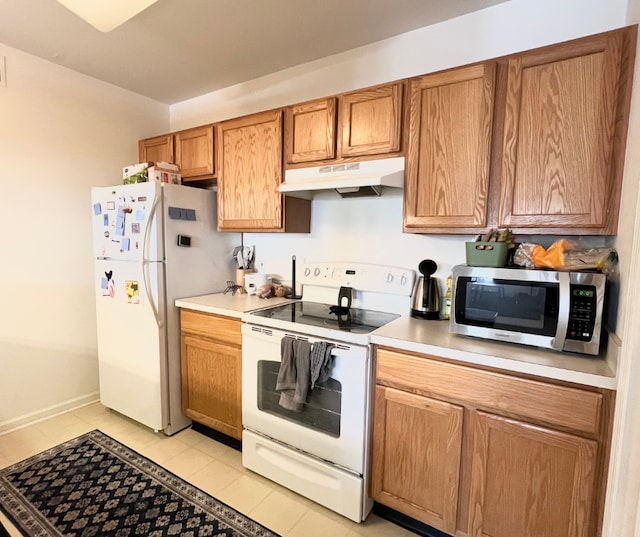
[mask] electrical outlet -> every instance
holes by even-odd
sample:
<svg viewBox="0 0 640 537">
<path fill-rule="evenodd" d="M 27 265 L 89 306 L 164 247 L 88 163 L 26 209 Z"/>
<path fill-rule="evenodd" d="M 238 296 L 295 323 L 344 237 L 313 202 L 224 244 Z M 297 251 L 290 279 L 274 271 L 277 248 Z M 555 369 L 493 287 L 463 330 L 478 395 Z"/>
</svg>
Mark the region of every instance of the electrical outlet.
<svg viewBox="0 0 640 537">
<path fill-rule="evenodd" d="M 0 56 L 0 87 L 6 87 L 6 57 L 4 56 Z"/>
</svg>

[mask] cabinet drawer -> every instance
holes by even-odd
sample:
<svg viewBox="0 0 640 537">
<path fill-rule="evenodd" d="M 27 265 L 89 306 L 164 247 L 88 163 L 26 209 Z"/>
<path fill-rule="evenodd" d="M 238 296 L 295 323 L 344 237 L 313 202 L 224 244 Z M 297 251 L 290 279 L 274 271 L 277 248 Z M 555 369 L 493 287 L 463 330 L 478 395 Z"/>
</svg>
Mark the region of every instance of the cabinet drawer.
<svg viewBox="0 0 640 537">
<path fill-rule="evenodd" d="M 602 411 L 603 395 L 599 393 L 527 379 L 518 378 L 508 375 L 440 361 L 427 356 L 423 358 L 385 349 L 377 349 L 376 382 L 385 385 L 412 390 L 453 400 L 462 401 L 481 407 L 489 408 L 592 434 L 598 434 Z"/>
<path fill-rule="evenodd" d="M 241 346 L 241 321 L 226 317 L 182 309 L 181 312 L 181 328 L 182 332 L 187 332 L 207 337 L 236 346 Z"/>
</svg>

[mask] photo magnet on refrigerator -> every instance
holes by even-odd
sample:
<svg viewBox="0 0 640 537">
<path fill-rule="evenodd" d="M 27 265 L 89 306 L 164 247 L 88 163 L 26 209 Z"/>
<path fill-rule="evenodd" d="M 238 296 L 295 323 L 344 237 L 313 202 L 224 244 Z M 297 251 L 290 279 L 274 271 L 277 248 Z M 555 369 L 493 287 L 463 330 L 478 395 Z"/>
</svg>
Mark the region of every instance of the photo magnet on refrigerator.
<svg viewBox="0 0 640 537">
<path fill-rule="evenodd" d="M 138 281 L 130 280 L 125 280 L 125 286 L 127 298 L 127 302 L 131 304 L 140 304 L 139 286 Z"/>
</svg>

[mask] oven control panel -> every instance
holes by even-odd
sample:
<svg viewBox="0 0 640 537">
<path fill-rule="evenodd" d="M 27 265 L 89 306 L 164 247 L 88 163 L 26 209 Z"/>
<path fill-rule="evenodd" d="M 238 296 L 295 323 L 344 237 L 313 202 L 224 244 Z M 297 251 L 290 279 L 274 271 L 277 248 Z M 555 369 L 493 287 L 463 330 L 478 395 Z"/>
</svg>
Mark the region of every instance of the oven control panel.
<svg viewBox="0 0 640 537">
<path fill-rule="evenodd" d="M 300 279 L 302 284 L 337 288 L 341 286 L 352 287 L 361 290 L 383 293 L 388 293 L 411 296 L 416 276 L 415 270 L 398 267 L 360 263 L 326 262 L 324 263 L 307 263 L 302 268 Z"/>
</svg>

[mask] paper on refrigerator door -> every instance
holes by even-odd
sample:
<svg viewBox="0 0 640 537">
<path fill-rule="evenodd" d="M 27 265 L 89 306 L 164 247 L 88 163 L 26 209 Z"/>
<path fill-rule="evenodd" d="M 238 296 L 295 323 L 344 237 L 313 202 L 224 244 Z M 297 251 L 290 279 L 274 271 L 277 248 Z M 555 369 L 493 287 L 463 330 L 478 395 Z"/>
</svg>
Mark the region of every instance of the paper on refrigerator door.
<svg viewBox="0 0 640 537">
<path fill-rule="evenodd" d="M 157 220 L 162 218 L 161 214 L 155 218 L 151 218 L 157 193 L 156 183 L 142 183 L 144 184 L 122 185 L 111 187 L 92 188 L 92 218 L 95 258 L 138 261 L 143 257 L 152 261 L 158 261 L 163 259 L 162 242 L 158 237 L 159 224 Z"/>
<path fill-rule="evenodd" d="M 125 287 L 128 304 L 140 304 L 139 282 L 135 280 L 125 280 Z"/>
<path fill-rule="evenodd" d="M 97 291 L 98 296 L 106 300 L 111 300 L 125 304 L 138 305 L 142 304 L 141 282 L 139 278 L 139 269 L 136 263 L 131 262 L 115 264 L 115 267 L 109 266 L 107 260 L 100 262 L 103 268 L 98 269 L 97 276 L 98 280 Z"/>
</svg>

